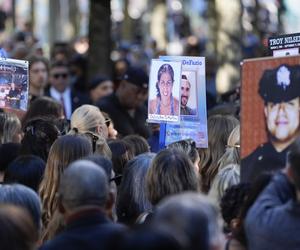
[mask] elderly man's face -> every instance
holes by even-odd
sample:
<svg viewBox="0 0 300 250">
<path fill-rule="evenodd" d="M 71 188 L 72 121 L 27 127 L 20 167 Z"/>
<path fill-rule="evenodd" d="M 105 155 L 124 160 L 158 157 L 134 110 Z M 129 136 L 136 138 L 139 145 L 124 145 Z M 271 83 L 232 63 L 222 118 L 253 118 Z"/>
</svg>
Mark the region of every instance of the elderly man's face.
<svg viewBox="0 0 300 250">
<path fill-rule="evenodd" d="M 299 124 L 299 97 L 291 100 L 287 102 L 276 103 L 268 102 L 265 108 L 265 113 L 268 131 L 272 137 L 279 141 L 285 142 L 295 137 L 298 130 Z"/>
<path fill-rule="evenodd" d="M 190 84 L 188 80 L 184 79 L 182 79 L 181 82 L 181 106 L 185 107 L 187 105 L 190 94 Z"/>
</svg>

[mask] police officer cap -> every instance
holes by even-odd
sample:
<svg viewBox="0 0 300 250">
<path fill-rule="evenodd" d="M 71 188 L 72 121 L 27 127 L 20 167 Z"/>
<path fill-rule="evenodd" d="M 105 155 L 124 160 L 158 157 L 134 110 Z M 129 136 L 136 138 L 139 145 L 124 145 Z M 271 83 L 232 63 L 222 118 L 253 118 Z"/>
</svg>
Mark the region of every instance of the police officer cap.
<svg viewBox="0 0 300 250">
<path fill-rule="evenodd" d="M 274 69 L 265 70 L 261 79 L 259 83 L 259 93 L 262 98 L 265 102 L 272 102 L 274 103 L 287 102 L 295 98 L 300 96 L 300 65 L 292 66 L 284 64 Z"/>
</svg>

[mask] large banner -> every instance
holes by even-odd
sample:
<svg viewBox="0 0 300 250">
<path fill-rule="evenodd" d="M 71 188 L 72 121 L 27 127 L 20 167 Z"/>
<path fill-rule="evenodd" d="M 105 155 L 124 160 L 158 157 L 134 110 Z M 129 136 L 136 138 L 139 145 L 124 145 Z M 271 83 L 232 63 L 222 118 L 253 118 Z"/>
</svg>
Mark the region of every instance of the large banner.
<svg viewBox="0 0 300 250">
<path fill-rule="evenodd" d="M 290 56 L 286 57 L 272 57 L 244 60 L 242 64 L 241 112 L 241 156 L 242 160 L 241 173 L 241 177 L 242 181 L 252 181 L 263 172 L 270 171 L 275 171 L 284 167 L 286 160 L 286 154 L 291 144 L 299 134 L 299 128 L 300 106 L 299 102 L 300 92 L 300 56 Z"/>
<path fill-rule="evenodd" d="M 28 81 L 28 61 L 0 58 L 0 108 L 4 108 L 21 110 L 25 111 L 27 110 L 28 96 L 28 90 L 29 86 Z"/>
<path fill-rule="evenodd" d="M 194 57 L 172 56 L 163 56 L 159 59 L 169 62 L 178 61 L 182 63 L 180 89 L 180 123 L 174 124 L 167 123 L 165 126 L 161 124 L 160 137 L 160 144 L 165 146 L 173 142 L 185 139 L 192 139 L 195 141 L 198 148 L 207 148 L 208 144 L 207 127 L 206 93 L 205 68 L 205 57 Z"/>
</svg>

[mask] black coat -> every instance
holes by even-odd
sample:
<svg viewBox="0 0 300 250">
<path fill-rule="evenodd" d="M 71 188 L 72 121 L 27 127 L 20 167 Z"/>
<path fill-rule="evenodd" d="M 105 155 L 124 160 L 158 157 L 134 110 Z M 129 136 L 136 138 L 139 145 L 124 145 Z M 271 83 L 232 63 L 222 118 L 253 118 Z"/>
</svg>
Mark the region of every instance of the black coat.
<svg viewBox="0 0 300 250">
<path fill-rule="evenodd" d="M 72 220 L 68 223 L 64 230 L 51 240 L 47 242 L 42 246 L 41 246 L 40 250 L 60 250 L 58 249 L 67 250 L 99 250 L 116 249 L 117 245 L 122 238 L 125 231 L 123 226 L 110 222 L 100 211 L 96 210 L 89 210 L 82 213 L 78 214 L 74 216 Z"/>
<path fill-rule="evenodd" d="M 251 182 L 255 180 L 255 178 L 265 172 L 274 172 L 280 169 L 284 168 L 286 161 L 286 155 L 289 149 L 289 147 L 278 153 L 270 142 L 266 143 L 261 145 L 257 148 L 248 156 L 242 159 L 241 164 L 241 182 Z"/>
<path fill-rule="evenodd" d="M 150 130 L 146 123 L 147 115 L 147 108 L 144 106 L 137 108 L 133 117 L 129 114 L 127 110 L 121 105 L 116 95 L 113 92 L 113 94 L 100 99 L 100 100 L 97 104 L 101 111 L 107 112 L 114 123 L 114 126 L 118 132 L 120 136 L 125 136 L 131 134 L 138 134 L 146 138 L 148 138 L 151 134 Z"/>
</svg>

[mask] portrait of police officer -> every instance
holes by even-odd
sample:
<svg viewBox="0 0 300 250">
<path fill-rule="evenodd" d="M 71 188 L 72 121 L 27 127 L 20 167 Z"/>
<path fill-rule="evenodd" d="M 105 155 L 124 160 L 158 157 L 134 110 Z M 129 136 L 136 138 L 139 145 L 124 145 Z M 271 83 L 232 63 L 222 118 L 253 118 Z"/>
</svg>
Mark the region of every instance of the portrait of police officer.
<svg viewBox="0 0 300 250">
<path fill-rule="evenodd" d="M 181 80 L 181 107 L 180 114 L 183 115 L 196 115 L 196 109 L 193 109 L 188 106 L 188 103 L 190 95 L 191 88 L 191 84 L 186 75 L 183 74 Z"/>
<path fill-rule="evenodd" d="M 257 148 L 249 155 L 242 160 L 242 170 L 241 175 L 242 181 L 252 181 L 263 172 L 273 172 L 284 167 L 287 153 L 291 144 L 299 134 L 300 84 L 300 66 L 292 66 L 284 64 L 272 69 L 265 70 L 259 82 L 259 94 L 264 102 L 264 113 L 266 126 L 266 130 L 268 135 L 268 141 Z"/>
</svg>

